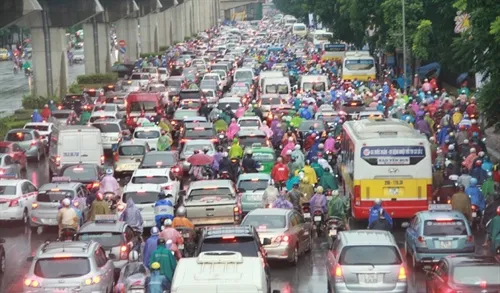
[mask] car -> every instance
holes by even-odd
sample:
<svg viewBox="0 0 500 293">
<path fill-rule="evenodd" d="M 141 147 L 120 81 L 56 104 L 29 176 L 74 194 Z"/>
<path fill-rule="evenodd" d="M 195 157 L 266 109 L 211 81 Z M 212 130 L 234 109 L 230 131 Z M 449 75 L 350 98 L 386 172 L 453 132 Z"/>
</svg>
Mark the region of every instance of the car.
<svg viewBox="0 0 500 293">
<path fill-rule="evenodd" d="M 9 52 L 8 50 L 4 48 L 0 48 L 0 61 L 5 61 L 9 60 L 10 56 L 9 57 Z"/>
<path fill-rule="evenodd" d="M 177 109 L 174 114 L 171 123 L 174 128 L 174 133 L 173 135 L 175 139 L 179 136 L 181 128 L 183 125 L 185 119 L 193 117 L 199 117 L 198 115 L 198 111 L 193 109 Z M 204 117 L 204 121 L 206 121 L 206 117 Z"/>
<path fill-rule="evenodd" d="M 72 125 L 76 123 L 76 117 L 78 117 L 75 111 L 70 109 L 63 109 L 60 105 L 61 109 L 60 109 L 55 110 L 51 111 L 51 115 L 47 122 L 50 122 L 55 124 L 68 125 Z"/>
<path fill-rule="evenodd" d="M 443 258 L 427 272 L 426 289 L 426 293 L 451 292 L 500 292 L 500 259 L 492 256 L 481 256 L 477 255 L 471 256 L 464 256 L 450 255 Z"/>
<path fill-rule="evenodd" d="M 85 57 L 84 50 L 82 49 L 78 50 L 74 50 L 73 53 L 73 63 L 78 64 L 83 64 L 85 59 Z"/>
<path fill-rule="evenodd" d="M 139 237 L 127 223 L 123 221 L 119 221 L 117 215 L 96 215 L 95 221 L 88 221 L 82 225 L 76 235 L 76 241 L 86 241 L 97 242 L 105 248 L 105 256 L 113 262 L 115 276 L 119 275 L 120 271 L 129 261 L 128 255 L 133 249 L 139 245 L 140 241 Z"/>
<path fill-rule="evenodd" d="M 136 185 L 151 184 L 156 184 L 160 186 L 166 193 L 171 194 L 174 198 L 174 204 L 177 203 L 179 193 L 180 189 L 180 182 L 175 175 L 171 172 L 171 168 L 163 168 L 159 169 L 139 169 L 135 170 L 131 177 L 131 179 L 127 186 L 128 187 Z"/>
<path fill-rule="evenodd" d="M 159 78 L 160 76 L 158 68 L 154 67 L 144 67 L 146 68 L 142 68 L 141 71 L 143 73 L 149 73 L 149 74 L 151 77 L 152 82 L 159 82 L 160 80 Z"/>
<path fill-rule="evenodd" d="M 39 189 L 35 200 L 32 204 L 32 207 L 29 224 L 32 231 L 36 231 L 38 227 L 49 226 L 55 227 L 58 226 L 57 217 L 61 201 L 65 198 L 69 198 L 82 213 L 82 222 L 79 224 L 83 224 L 83 220 L 88 212 L 87 200 L 88 194 L 88 190 L 82 183 L 76 182 L 68 182 L 63 181 L 59 182 L 55 182 L 42 185 Z"/>
<path fill-rule="evenodd" d="M 7 154 L 0 154 L 0 178 L 25 178 L 26 176 L 26 169 L 22 169 L 21 163 L 19 161 L 15 161 L 13 157 L 11 155 Z"/>
<path fill-rule="evenodd" d="M 0 214 L 0 220 L 5 221 L 20 221 L 25 224 L 28 224 L 33 202 L 37 196 L 38 190 L 36 186 L 31 181 L 24 179 L 0 179 L 0 206 L 3 210 Z"/>
<path fill-rule="evenodd" d="M 267 136 L 265 132 L 261 130 L 240 130 L 236 135 L 239 140 L 239 144 L 243 147 L 241 148 L 251 147 L 255 144 L 259 144 L 262 146 L 272 147 L 270 142 L 267 138 Z"/>
<path fill-rule="evenodd" d="M 128 135 L 129 131 L 126 126 L 123 122 L 123 120 L 117 119 L 104 119 L 100 119 L 92 122 L 91 126 L 96 128 L 100 130 L 102 139 L 102 144 L 103 150 L 108 151 L 115 151 L 118 147 L 118 145 L 122 139 L 123 134 L 127 133 Z"/>
<path fill-rule="evenodd" d="M 115 104 L 117 107 L 119 116 L 120 115 L 124 115 L 126 112 L 126 104 L 127 94 L 123 92 L 118 92 L 120 93 L 109 94 L 106 96 L 105 101 L 106 104 Z"/>
<path fill-rule="evenodd" d="M 138 168 L 139 169 L 152 169 L 171 168 L 172 173 L 178 178 L 182 177 L 182 167 L 179 160 L 179 153 L 176 151 L 153 151 L 145 154 Z"/>
<path fill-rule="evenodd" d="M 279 106 L 288 103 L 278 94 L 266 94 L 261 96 L 260 101 L 260 106 L 263 113 L 264 118 L 268 118 L 272 119 L 273 117 L 273 113 L 271 109 L 272 106 L 275 105 Z"/>
<path fill-rule="evenodd" d="M 159 194 L 164 189 L 158 184 L 136 184 L 132 185 L 126 185 L 122 193 L 120 202 L 118 202 L 117 210 L 119 215 L 126 209 L 128 200 L 131 199 L 133 200 L 136 206 L 140 210 L 143 220 L 143 227 L 148 228 L 156 226 L 154 206 L 156 201 L 159 200 Z"/>
<path fill-rule="evenodd" d="M 225 97 L 220 99 L 219 100 L 217 106 L 218 109 L 220 110 L 224 110 L 226 107 L 226 105 L 229 105 L 233 113 L 237 113 L 235 112 L 243 105 L 240 98 L 238 97 Z"/>
<path fill-rule="evenodd" d="M 249 212 L 255 209 L 263 207 L 263 195 L 266 188 L 271 184 L 272 180 L 269 174 L 257 173 L 245 173 L 239 175 L 236 184 L 238 196 L 239 205 L 241 206 L 242 212 L 243 217 Z"/>
<path fill-rule="evenodd" d="M 89 124 L 93 123 L 99 120 L 114 120 L 118 119 L 118 111 L 112 111 L 108 112 L 102 111 L 96 111 L 98 112 L 93 112 L 89 120 Z"/>
<path fill-rule="evenodd" d="M 102 103 L 100 104 L 96 104 L 93 108 L 93 112 L 92 110 L 91 116 L 97 116 L 104 115 L 104 116 L 116 114 L 119 110 L 117 105 L 113 103 Z"/>
<path fill-rule="evenodd" d="M 273 147 L 264 146 L 260 143 L 254 143 L 249 147 L 245 148 L 245 152 L 248 148 L 253 153 L 252 158 L 261 166 L 257 169 L 259 173 L 270 174 L 275 164 L 276 158 L 276 153 Z"/>
<path fill-rule="evenodd" d="M 299 135 L 298 138 L 299 142 L 304 140 L 306 135 L 310 130 L 311 127 L 314 127 L 314 130 L 318 132 L 322 139 L 325 140 L 327 136 L 325 125 L 325 123 L 321 120 L 303 120 L 297 129 Z"/>
<path fill-rule="evenodd" d="M 34 256 L 27 259 L 31 261 L 31 265 L 24 279 L 24 285 L 23 292 L 27 293 L 40 292 L 58 292 L 62 288 L 70 292 L 78 291 L 83 292 L 112 292 L 113 288 L 114 276 L 108 272 L 115 270 L 113 263 L 107 256 L 104 247 L 99 243 L 92 241 L 52 242 L 47 241 L 41 245 L 36 251 Z M 108 242 L 114 239 L 108 238 Z M 85 291 L 81 290 L 85 287 Z"/>
<path fill-rule="evenodd" d="M 215 154 L 215 146 L 212 140 L 200 139 L 195 139 L 197 140 L 192 140 L 186 141 L 180 153 L 180 159 L 182 162 L 182 167 L 184 172 L 186 172 L 190 169 L 190 165 L 192 165 L 186 160 L 193 155 L 195 150 L 199 150 L 200 151 L 204 149 L 205 147 L 209 149 L 207 155 L 212 156 Z"/>
<path fill-rule="evenodd" d="M 25 124 L 23 128 L 26 129 L 31 129 L 36 130 L 40 134 L 41 138 L 45 143 L 46 147 L 48 144 L 48 139 L 52 131 L 54 124 L 49 122 L 29 122 Z"/>
<path fill-rule="evenodd" d="M 157 149 L 157 145 L 158 139 L 161 135 L 161 128 L 157 126 L 153 123 L 147 125 L 143 123 L 142 126 L 135 128 L 134 133 L 133 131 L 132 139 L 137 141 L 141 141 L 146 143 L 150 146 L 151 150 L 155 150 Z"/>
<path fill-rule="evenodd" d="M 14 142 L 18 144 L 25 152 L 27 159 L 34 159 L 38 163 L 45 154 L 45 150 L 46 146 L 41 137 L 38 131 L 31 129 L 10 129 L 7 133 L 3 141 L 10 142 Z"/>
<path fill-rule="evenodd" d="M 171 101 L 177 102 L 179 97 L 178 96 L 180 91 L 181 91 L 184 81 L 185 83 L 185 78 L 181 76 L 169 76 L 171 77 L 167 78 L 166 83 L 167 89 L 169 93 L 169 97 Z"/>
<path fill-rule="evenodd" d="M 52 180 L 56 180 L 53 178 L 62 177 L 66 178 L 66 181 L 79 182 L 85 185 L 89 192 L 95 192 L 99 189 L 101 180 L 104 175 L 101 167 L 94 164 L 89 164 L 83 163 L 81 164 L 71 164 L 63 166 L 60 170 L 57 177 L 53 177 Z M 56 179 L 61 180 L 63 179 Z"/>
<path fill-rule="evenodd" d="M 443 257 L 450 254 L 465 256 L 469 256 L 475 254 L 475 244 L 474 237 L 467 218 L 460 212 L 452 210 L 451 205 L 445 204 L 431 204 L 428 211 L 418 212 L 411 220 L 405 232 L 405 252 L 410 264 L 416 269 L 422 266 L 427 266 L 437 262 Z"/>
<path fill-rule="evenodd" d="M 225 80 L 223 81 L 219 73 L 207 73 L 203 76 L 203 80 L 201 81 L 209 80 L 213 80 L 217 82 L 218 88 L 219 90 L 223 90 L 226 85 L 226 81 Z"/>
<path fill-rule="evenodd" d="M 27 158 L 25 152 L 20 146 L 18 143 L 12 142 L 8 142 L 2 141 L 4 142 L 0 142 L 0 154 L 7 154 L 11 156 L 14 162 L 19 162 L 21 168 L 21 172 L 25 172 L 27 169 Z"/>
<path fill-rule="evenodd" d="M 238 118 L 237 122 L 240 128 L 240 132 L 242 130 L 259 130 L 262 125 L 262 123 L 259 117 L 257 116 L 243 116 L 239 118 Z"/>
<path fill-rule="evenodd" d="M 204 122 L 197 123 L 185 123 L 181 135 L 180 146 L 182 147 L 187 141 L 199 139 L 211 140 L 213 143 L 217 143 L 218 141 L 215 130 L 212 123 Z"/>
<path fill-rule="evenodd" d="M 79 94 L 68 94 L 63 97 L 61 103 L 56 107 L 60 110 L 65 109 L 70 110 L 74 110 L 78 116 L 81 114 L 82 110 L 91 110 L 93 107 L 94 102 L 93 102 L 92 98 L 87 95 Z"/>
<path fill-rule="evenodd" d="M 326 260 L 327 280 L 327 286 L 328 292 L 364 292 L 368 291 L 379 292 L 406 293 L 408 289 L 407 270 L 404 260 L 393 235 L 389 231 L 375 230 L 349 230 L 339 232 L 336 240 L 329 244 Z"/>
<path fill-rule="evenodd" d="M 145 155 L 150 152 L 150 148 L 147 142 L 134 140 L 125 140 L 118 145 L 117 149 L 114 153 L 114 160 L 113 165 L 115 172 L 115 177 L 121 177 L 127 175 L 131 175 L 139 166 L 142 162 Z"/>
<path fill-rule="evenodd" d="M 152 78 L 150 74 L 148 73 L 142 73 L 134 72 L 136 73 L 132 73 L 130 77 L 130 80 L 135 81 L 137 81 L 141 89 L 146 89 L 149 84 L 150 83 L 152 82 Z"/>
<path fill-rule="evenodd" d="M 163 67 L 159 67 L 158 70 L 159 76 L 159 80 L 161 83 L 165 83 L 169 76 L 167 68 Z"/>
</svg>

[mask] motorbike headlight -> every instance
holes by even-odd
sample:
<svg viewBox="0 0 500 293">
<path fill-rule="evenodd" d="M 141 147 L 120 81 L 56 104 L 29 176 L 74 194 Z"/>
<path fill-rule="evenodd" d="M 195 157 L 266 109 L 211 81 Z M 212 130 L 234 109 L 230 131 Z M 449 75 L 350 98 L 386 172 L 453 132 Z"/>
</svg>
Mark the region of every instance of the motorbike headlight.
<svg viewBox="0 0 500 293">
<path fill-rule="evenodd" d="M 220 139 L 224 138 L 224 136 L 222 133 L 220 136 L 219 134 L 219 138 L 222 138 Z"/>
</svg>

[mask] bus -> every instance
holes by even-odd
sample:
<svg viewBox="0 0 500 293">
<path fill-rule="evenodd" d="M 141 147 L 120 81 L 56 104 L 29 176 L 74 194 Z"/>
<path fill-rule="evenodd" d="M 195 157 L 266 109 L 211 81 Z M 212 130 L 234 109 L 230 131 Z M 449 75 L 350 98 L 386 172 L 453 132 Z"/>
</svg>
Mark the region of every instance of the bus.
<svg viewBox="0 0 500 293">
<path fill-rule="evenodd" d="M 414 216 L 419 211 L 427 210 L 428 205 L 432 203 L 432 167 L 430 146 L 426 136 L 419 133 L 402 120 L 380 118 L 378 119 L 371 119 L 348 121 L 343 124 L 343 130 L 341 134 L 341 154 L 339 160 L 339 167 L 344 191 L 350 202 L 352 217 L 356 220 L 368 219 L 370 209 L 377 198 L 382 200 L 382 207 L 395 219 L 408 219 Z"/>
<path fill-rule="evenodd" d="M 313 43 L 313 45 L 325 44 L 330 42 L 330 38 L 331 40 L 333 37 L 333 33 L 325 31 L 326 30 L 316 30 L 309 33 L 309 38 Z"/>
<path fill-rule="evenodd" d="M 300 37 L 306 37 L 307 35 L 308 30 L 306 25 L 303 23 L 294 23 L 292 26 L 292 33 L 293 35 L 297 35 Z"/>
<path fill-rule="evenodd" d="M 376 66 L 375 59 L 366 51 L 355 51 L 351 52 L 346 52 L 345 57 L 342 63 L 342 79 L 346 81 L 358 80 L 365 81 L 376 78 Z"/>
<path fill-rule="evenodd" d="M 340 62 L 342 62 L 345 57 L 345 55 L 347 51 L 347 45 L 342 43 L 337 43 L 333 44 L 327 43 L 328 44 L 323 44 L 321 50 L 324 51 L 324 52 L 321 58 L 323 60 L 332 60 Z"/>
<path fill-rule="evenodd" d="M 297 19 L 294 17 L 290 15 L 286 15 L 282 20 L 285 28 L 289 28 L 293 26 L 293 24 L 297 23 Z"/>
</svg>

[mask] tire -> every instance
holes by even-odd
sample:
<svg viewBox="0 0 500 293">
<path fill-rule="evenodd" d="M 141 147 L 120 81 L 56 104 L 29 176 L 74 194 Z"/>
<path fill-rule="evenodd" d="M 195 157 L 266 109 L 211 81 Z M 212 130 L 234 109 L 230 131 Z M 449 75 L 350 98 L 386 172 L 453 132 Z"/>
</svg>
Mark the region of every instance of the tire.
<svg viewBox="0 0 500 293">
<path fill-rule="evenodd" d="M 309 233 L 309 244 L 307 249 L 306 252 L 309 253 L 312 251 L 313 239 L 312 235 L 313 234 Z"/>
<path fill-rule="evenodd" d="M 298 244 L 296 244 L 294 249 L 294 253 L 293 258 L 291 262 L 292 266 L 297 266 L 299 258 L 299 253 Z"/>
<path fill-rule="evenodd" d="M 3 254 L 0 257 L 0 274 L 4 274 L 6 269 L 6 258 L 5 253 L 1 253 Z"/>
<path fill-rule="evenodd" d="M 22 220 L 22 224 L 27 225 L 29 225 L 29 221 L 30 221 L 27 209 L 25 209 L 23 213 L 23 216 L 21 222 Z"/>
<path fill-rule="evenodd" d="M 38 231 L 38 226 L 31 226 L 30 224 L 30 229 L 32 233 L 37 233 L 38 232 L 37 229 Z"/>
</svg>

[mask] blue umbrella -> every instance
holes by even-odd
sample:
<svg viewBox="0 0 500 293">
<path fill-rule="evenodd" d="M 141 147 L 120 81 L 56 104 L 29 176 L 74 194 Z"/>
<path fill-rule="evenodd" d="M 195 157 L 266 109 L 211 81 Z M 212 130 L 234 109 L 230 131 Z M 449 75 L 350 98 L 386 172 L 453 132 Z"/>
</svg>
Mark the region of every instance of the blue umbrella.
<svg viewBox="0 0 500 293">
<path fill-rule="evenodd" d="M 457 77 L 456 81 L 458 86 L 459 85 L 460 86 L 464 81 L 468 79 L 468 73 L 466 72 L 461 74 Z"/>
</svg>

